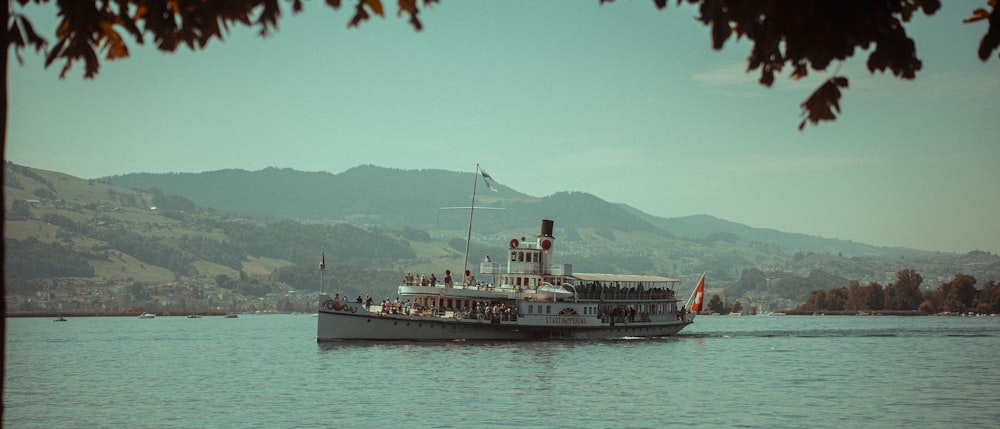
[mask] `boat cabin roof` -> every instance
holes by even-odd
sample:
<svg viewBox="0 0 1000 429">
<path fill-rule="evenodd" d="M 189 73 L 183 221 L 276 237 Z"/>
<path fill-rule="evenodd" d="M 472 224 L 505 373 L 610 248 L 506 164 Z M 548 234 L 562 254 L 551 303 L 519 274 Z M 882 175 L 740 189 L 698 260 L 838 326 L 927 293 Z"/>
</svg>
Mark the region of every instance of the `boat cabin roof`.
<svg viewBox="0 0 1000 429">
<path fill-rule="evenodd" d="M 680 282 L 680 279 L 666 277 L 647 275 L 604 274 L 575 273 L 570 277 L 573 279 L 588 282 L 609 282 L 632 283 L 636 283 L 640 282 L 644 283 L 667 282 Z"/>
</svg>

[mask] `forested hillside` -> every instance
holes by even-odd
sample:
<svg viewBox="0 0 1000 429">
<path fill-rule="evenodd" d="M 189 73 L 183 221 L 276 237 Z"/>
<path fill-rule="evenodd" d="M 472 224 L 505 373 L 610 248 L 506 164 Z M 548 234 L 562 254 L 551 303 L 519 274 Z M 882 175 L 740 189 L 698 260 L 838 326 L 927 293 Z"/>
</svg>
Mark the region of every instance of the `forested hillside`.
<svg viewBox="0 0 1000 429">
<path fill-rule="evenodd" d="M 5 170 L 5 286 L 8 293 L 31 294 L 60 285 L 146 285 L 193 281 L 257 295 L 287 289 L 316 290 L 319 260 L 324 257 L 331 268 L 325 281 L 351 293 L 372 290 L 391 295 L 395 280 L 408 271 L 431 273 L 462 269 L 473 175 L 436 170 L 404 171 L 365 166 L 337 175 L 270 169 L 254 172 L 234 170 L 196 174 L 132 175 L 100 180 L 85 180 L 62 174 L 7 163 Z M 679 277 L 689 282 L 707 272 L 710 289 L 731 300 L 800 304 L 814 289 L 844 287 L 849 281 L 890 283 L 903 268 L 918 271 L 929 289 L 961 272 L 984 280 L 1000 278 L 1000 257 L 982 251 L 959 254 L 928 252 L 863 256 L 789 248 L 778 244 L 783 239 L 809 240 L 798 235 L 767 231 L 759 241 L 745 238 L 761 232 L 709 217 L 673 223 L 581 192 L 561 192 L 539 199 L 505 188 L 477 199 L 477 206 L 504 209 L 476 211 L 469 259 L 477 261 L 487 254 L 502 255 L 510 238 L 529 239 L 537 235 L 541 219 L 555 219 L 556 263 L 571 263 L 578 272 L 641 273 Z M 877 248 L 859 246 L 861 254 Z"/>
</svg>

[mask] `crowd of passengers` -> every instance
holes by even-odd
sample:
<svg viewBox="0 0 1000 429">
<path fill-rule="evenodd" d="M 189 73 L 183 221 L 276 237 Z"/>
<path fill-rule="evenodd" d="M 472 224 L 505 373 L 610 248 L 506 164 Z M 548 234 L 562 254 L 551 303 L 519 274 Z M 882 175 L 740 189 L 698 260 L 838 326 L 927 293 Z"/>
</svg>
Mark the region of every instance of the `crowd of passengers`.
<svg viewBox="0 0 1000 429">
<path fill-rule="evenodd" d="M 433 305 L 429 307 L 413 303 L 409 300 L 401 301 L 398 296 L 394 301 L 388 297 L 381 301 L 380 308 L 376 315 L 395 314 L 431 316 L 440 316 L 447 312 L 452 312 L 457 319 L 472 319 L 498 321 L 517 321 L 517 311 L 503 303 L 481 301 L 473 303 L 473 307 L 436 309 Z M 606 323 L 610 322 L 623 323 L 640 321 L 645 323 L 650 321 L 648 313 L 637 313 L 634 307 L 629 306 L 599 311 L 598 316 Z M 357 303 L 364 305 L 365 309 L 370 311 L 373 300 L 370 295 L 366 294 L 363 299 L 360 295 L 355 299 Z M 686 320 L 689 311 L 683 306 L 675 314 L 677 320 Z M 340 300 L 341 296 L 337 292 L 333 300 Z M 346 294 L 342 299 L 347 300 Z"/>
<path fill-rule="evenodd" d="M 656 287 L 647 289 L 640 283 L 635 287 L 626 287 L 620 286 L 617 282 L 613 284 L 604 284 L 596 282 L 576 287 L 576 291 L 580 299 L 669 299 L 674 297 L 674 291 L 668 288 L 660 288 Z"/>
<path fill-rule="evenodd" d="M 436 286 L 439 284 L 435 274 L 431 274 L 429 277 L 425 275 L 415 274 L 408 272 L 404 277 L 403 284 L 409 286 Z M 480 289 L 488 288 L 492 288 L 492 284 L 487 284 L 481 281 L 476 280 L 475 276 L 466 276 L 464 284 L 465 287 L 474 286 Z M 454 281 L 451 275 L 450 271 L 446 271 L 446 275 L 442 281 L 445 286 L 449 288 L 454 287 Z"/>
<path fill-rule="evenodd" d="M 651 320 L 649 313 L 643 312 L 637 312 L 634 307 L 622 307 L 624 306 L 605 310 L 600 310 L 597 315 L 605 323 L 619 323 L 642 322 L 650 322 Z M 683 306 L 675 312 L 675 316 L 676 320 L 685 320 L 689 311 Z"/>
<path fill-rule="evenodd" d="M 394 300 L 387 298 L 382 301 L 379 308 L 376 312 L 377 315 L 383 315 L 392 314 L 429 316 L 433 317 L 442 316 L 447 312 L 451 312 L 456 319 L 471 319 L 497 321 L 515 321 L 517 317 L 516 312 L 513 308 L 503 303 L 476 302 L 471 307 L 467 306 L 463 308 L 437 308 L 433 305 L 427 306 L 414 303 L 409 300 L 401 301 L 398 297 Z M 366 309 L 371 310 L 370 301 L 363 301 L 359 295 L 359 303 L 364 303 Z"/>
<path fill-rule="evenodd" d="M 505 303 L 491 303 L 484 301 L 474 303 L 472 308 L 466 307 L 459 312 L 456 318 L 476 319 L 480 320 L 503 321 L 517 321 L 517 313 L 515 309 L 506 305 Z"/>
</svg>

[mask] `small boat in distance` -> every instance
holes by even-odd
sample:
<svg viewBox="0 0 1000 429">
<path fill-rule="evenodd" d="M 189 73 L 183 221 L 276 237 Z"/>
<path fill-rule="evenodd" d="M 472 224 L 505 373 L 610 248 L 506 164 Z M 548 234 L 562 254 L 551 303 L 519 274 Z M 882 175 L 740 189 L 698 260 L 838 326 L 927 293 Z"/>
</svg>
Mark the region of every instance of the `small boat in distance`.
<svg viewBox="0 0 1000 429">
<path fill-rule="evenodd" d="M 228 314 L 223 317 L 225 318 L 236 318 L 239 316 L 235 313 L 228 313 Z"/>
<path fill-rule="evenodd" d="M 139 319 L 151 319 L 156 317 L 156 315 L 155 313 L 151 313 L 145 312 L 138 316 Z"/>
<path fill-rule="evenodd" d="M 196 314 L 191 314 L 187 317 L 190 319 L 196 318 L 200 318 L 203 316 Z"/>
<path fill-rule="evenodd" d="M 61 315 L 60 314 L 59 316 L 52 321 L 56 322 L 64 322 L 68 320 Z"/>
</svg>

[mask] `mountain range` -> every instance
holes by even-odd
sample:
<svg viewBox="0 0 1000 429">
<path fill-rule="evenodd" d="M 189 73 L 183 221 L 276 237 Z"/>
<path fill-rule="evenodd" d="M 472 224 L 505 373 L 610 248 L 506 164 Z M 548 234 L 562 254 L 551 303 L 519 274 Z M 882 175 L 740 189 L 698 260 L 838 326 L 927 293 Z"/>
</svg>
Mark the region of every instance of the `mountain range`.
<svg viewBox="0 0 1000 429">
<path fill-rule="evenodd" d="M 474 174 L 439 170 L 399 170 L 367 165 L 353 168 L 338 174 L 271 168 L 255 171 L 231 169 L 200 173 L 175 173 L 161 174 L 139 173 L 107 177 L 100 180 L 113 185 L 144 190 L 156 188 L 165 193 L 184 196 L 199 206 L 244 215 L 313 222 L 343 221 L 361 225 L 378 225 L 395 228 L 410 227 L 428 230 L 466 230 Z M 504 208 L 503 214 L 490 214 L 481 210 L 477 216 L 487 218 L 488 222 L 476 222 L 477 231 L 491 233 L 507 229 L 511 226 L 533 225 L 543 218 L 557 219 L 557 224 L 625 231 L 641 231 L 698 240 L 726 238 L 773 244 L 792 251 L 837 254 L 844 256 L 918 257 L 937 253 L 912 249 L 879 247 L 847 240 L 840 240 L 748 226 L 703 214 L 676 218 L 663 218 L 647 214 L 628 205 L 610 203 L 590 194 L 573 191 L 561 192 L 545 197 L 534 197 L 500 185 L 498 193 L 487 192 L 480 184 L 476 205 Z M 450 212 L 441 208 L 460 208 Z"/>
<path fill-rule="evenodd" d="M 933 287 L 960 272 L 982 279 L 1000 279 L 1000 256 L 978 251 L 962 254 L 885 247 L 746 226 L 707 215 L 662 218 L 579 191 L 565 191 L 538 198 L 498 184 L 496 193 L 486 190 L 475 174 L 440 170 L 403 170 L 364 165 L 336 174 L 273 168 L 251 171 L 231 169 L 199 173 L 139 173 L 90 179 L 5 163 L 5 286 L 28 293 L 51 279 L 74 279 L 73 284 L 168 281 L 226 276 L 251 282 L 254 275 L 306 289 L 313 287 L 315 265 L 321 253 L 353 287 L 388 287 L 386 280 L 408 271 L 430 273 L 463 267 L 472 190 L 478 187 L 469 251 L 470 261 L 505 252 L 509 240 L 536 236 L 542 219 L 554 219 L 559 262 L 571 262 L 577 272 L 644 273 L 688 279 L 708 273 L 712 289 L 720 292 L 734 285 L 740 296 L 753 290 L 743 278 L 750 269 L 757 278 L 768 277 L 768 286 L 780 286 L 784 299 L 801 302 L 811 289 L 846 286 L 848 281 L 891 283 L 899 270 L 914 269 L 928 280 L 924 287 Z"/>
</svg>

